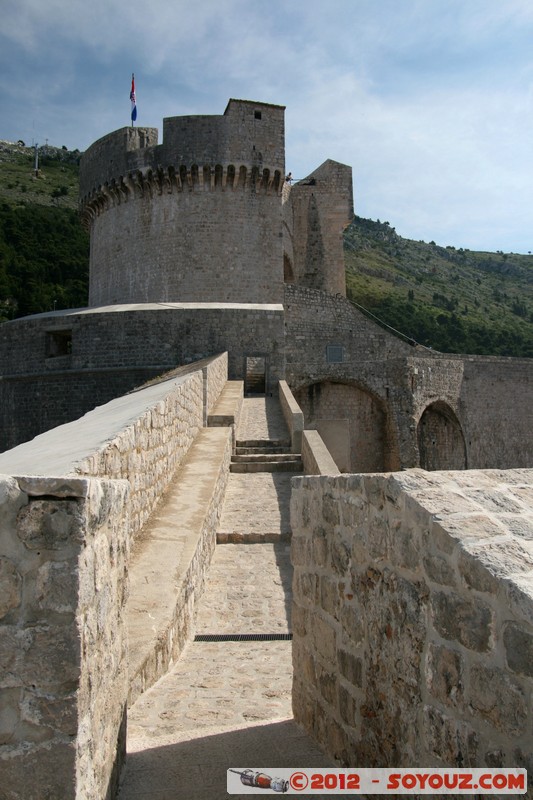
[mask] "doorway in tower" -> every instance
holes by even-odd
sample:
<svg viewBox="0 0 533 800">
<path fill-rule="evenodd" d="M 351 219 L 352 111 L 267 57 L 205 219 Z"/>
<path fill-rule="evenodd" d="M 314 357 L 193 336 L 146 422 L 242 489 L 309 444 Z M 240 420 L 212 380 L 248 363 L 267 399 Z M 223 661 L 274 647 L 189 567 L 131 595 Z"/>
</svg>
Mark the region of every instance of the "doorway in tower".
<svg viewBox="0 0 533 800">
<path fill-rule="evenodd" d="M 245 376 L 244 391 L 245 395 L 258 395 L 266 393 L 267 373 L 267 360 L 265 356 L 255 355 L 245 357 Z"/>
</svg>

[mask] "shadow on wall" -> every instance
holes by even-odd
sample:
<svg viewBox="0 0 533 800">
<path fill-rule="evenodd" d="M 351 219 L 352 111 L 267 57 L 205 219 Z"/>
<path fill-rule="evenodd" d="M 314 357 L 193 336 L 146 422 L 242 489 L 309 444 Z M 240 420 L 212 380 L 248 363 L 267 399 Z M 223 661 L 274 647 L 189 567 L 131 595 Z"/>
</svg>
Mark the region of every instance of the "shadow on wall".
<svg viewBox="0 0 533 800">
<path fill-rule="evenodd" d="M 420 419 L 417 429 L 417 437 L 421 468 L 432 471 L 437 470 L 467 470 L 467 462 L 466 445 L 461 426 L 453 410 L 445 402 L 439 401 L 427 406 Z"/>
<path fill-rule="evenodd" d="M 303 388 L 295 392 L 295 397 L 303 412 L 306 422 L 306 428 L 318 430 L 341 472 L 382 472 L 395 469 L 393 453 L 395 449 L 393 445 L 387 410 L 383 401 L 355 384 L 324 381 Z"/>
</svg>

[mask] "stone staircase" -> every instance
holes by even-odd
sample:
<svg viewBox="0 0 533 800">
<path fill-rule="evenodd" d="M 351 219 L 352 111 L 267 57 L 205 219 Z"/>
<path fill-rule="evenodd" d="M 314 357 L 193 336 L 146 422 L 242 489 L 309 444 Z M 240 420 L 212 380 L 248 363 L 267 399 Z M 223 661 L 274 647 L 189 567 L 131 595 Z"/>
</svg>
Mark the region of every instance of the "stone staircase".
<svg viewBox="0 0 533 800">
<path fill-rule="evenodd" d="M 236 441 L 236 451 L 231 460 L 230 471 L 234 473 L 283 472 L 292 472 L 296 473 L 304 471 L 301 454 L 290 453 L 290 443 L 286 440 L 249 439 Z"/>
</svg>

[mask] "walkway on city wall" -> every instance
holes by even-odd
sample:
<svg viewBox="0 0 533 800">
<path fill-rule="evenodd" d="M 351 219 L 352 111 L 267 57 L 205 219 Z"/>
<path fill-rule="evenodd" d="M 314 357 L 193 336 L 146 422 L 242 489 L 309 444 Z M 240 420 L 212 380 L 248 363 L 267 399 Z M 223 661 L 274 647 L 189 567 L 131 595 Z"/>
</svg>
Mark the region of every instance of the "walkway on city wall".
<svg viewBox="0 0 533 800">
<path fill-rule="evenodd" d="M 326 766 L 332 764 L 293 721 L 291 706 L 292 668 L 290 632 L 291 586 L 289 503 L 291 478 L 295 473 L 293 465 L 287 472 L 281 464 L 272 471 L 231 472 L 219 528 L 218 541 L 196 622 L 196 638 L 190 642 L 174 667 L 135 702 L 128 712 L 128 756 L 119 800 L 204 800 L 226 797 L 227 768 L 256 769 L 272 773 L 276 768 Z M 284 450 L 289 438 L 277 399 L 261 397 L 245 398 L 237 435 L 237 451 L 255 451 L 249 458 L 256 464 L 262 450 Z"/>
</svg>

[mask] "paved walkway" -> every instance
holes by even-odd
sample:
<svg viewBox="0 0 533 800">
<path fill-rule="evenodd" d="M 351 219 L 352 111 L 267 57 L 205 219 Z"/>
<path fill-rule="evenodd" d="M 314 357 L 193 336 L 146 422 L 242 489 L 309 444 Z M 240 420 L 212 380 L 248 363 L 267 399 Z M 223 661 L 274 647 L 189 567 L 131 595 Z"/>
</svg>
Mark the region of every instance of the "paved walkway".
<svg viewBox="0 0 533 800">
<path fill-rule="evenodd" d="M 272 770 L 283 767 L 331 766 L 330 762 L 293 721 L 291 707 L 292 666 L 290 641 L 215 641 L 191 641 L 174 668 L 136 702 L 128 713 L 128 759 L 120 800 L 216 800 L 226 797 L 226 772 L 228 768 Z M 241 531 L 244 543 L 217 545 L 197 619 L 197 634 L 214 637 L 221 634 L 283 634 L 290 631 L 291 571 L 288 542 L 280 540 L 281 530 L 288 531 L 288 504 L 291 474 L 231 475 L 220 529 Z M 237 439 L 285 438 L 286 431 L 270 398 L 246 398 Z M 277 541 L 267 542 L 271 533 L 277 533 Z M 249 543 L 254 532 L 258 543 Z M 250 797 L 246 794 L 231 797 Z"/>
</svg>

